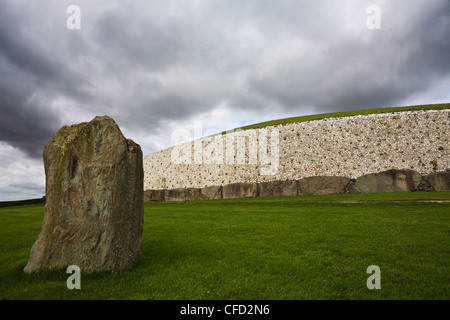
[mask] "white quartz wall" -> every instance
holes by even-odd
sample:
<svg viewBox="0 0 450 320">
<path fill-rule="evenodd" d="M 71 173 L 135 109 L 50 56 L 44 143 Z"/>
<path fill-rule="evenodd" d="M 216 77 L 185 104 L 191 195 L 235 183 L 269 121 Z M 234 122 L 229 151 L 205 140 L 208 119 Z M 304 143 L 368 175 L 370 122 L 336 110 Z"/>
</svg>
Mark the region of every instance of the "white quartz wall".
<svg viewBox="0 0 450 320">
<path fill-rule="evenodd" d="M 411 111 L 327 119 L 275 126 L 203 138 L 144 156 L 144 189 L 198 188 L 215 185 L 224 185 L 237 182 L 257 182 L 277 180 L 295 180 L 312 176 L 342 176 L 356 178 L 365 174 L 379 172 L 391 169 L 412 169 L 424 175 L 432 172 L 450 169 L 450 110 Z"/>
</svg>

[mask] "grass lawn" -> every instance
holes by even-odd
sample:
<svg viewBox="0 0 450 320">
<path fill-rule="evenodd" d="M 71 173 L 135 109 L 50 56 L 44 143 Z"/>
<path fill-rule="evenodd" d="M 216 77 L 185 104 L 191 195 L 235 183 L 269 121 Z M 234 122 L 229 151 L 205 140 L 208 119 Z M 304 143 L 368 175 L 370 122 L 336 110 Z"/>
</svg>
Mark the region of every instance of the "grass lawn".
<svg viewBox="0 0 450 320">
<path fill-rule="evenodd" d="M 243 299 L 297 300 L 305 299 L 450 299 L 450 202 L 434 202 L 428 200 L 450 200 L 450 192 L 366 194 L 239 199 L 183 202 L 146 202 L 142 260 L 134 270 L 110 273 L 81 274 L 81 290 L 69 290 L 66 286 L 67 275 L 64 269 L 27 275 L 21 271 L 28 261 L 30 249 L 39 234 L 44 213 L 44 205 L 34 205 L 0 208 L 0 299 Z M 366 268 L 371 265 L 378 265 L 381 271 L 381 290 L 368 290 Z"/>
</svg>

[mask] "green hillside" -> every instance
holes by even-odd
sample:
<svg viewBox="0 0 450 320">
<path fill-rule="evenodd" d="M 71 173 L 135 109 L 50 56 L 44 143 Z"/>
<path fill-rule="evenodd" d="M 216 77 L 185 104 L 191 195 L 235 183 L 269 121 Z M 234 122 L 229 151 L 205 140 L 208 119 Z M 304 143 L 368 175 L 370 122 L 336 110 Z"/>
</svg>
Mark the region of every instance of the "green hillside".
<svg viewBox="0 0 450 320">
<path fill-rule="evenodd" d="M 407 111 L 428 110 L 435 110 L 450 109 L 450 103 L 443 103 L 441 104 L 419 105 L 412 106 L 392 107 L 366 109 L 347 111 L 336 112 L 311 115 L 295 117 L 273 120 L 245 126 L 232 130 L 230 131 L 239 130 L 243 130 L 263 128 L 263 127 L 296 123 L 304 122 L 308 121 L 319 120 L 327 118 L 335 118 L 352 116 L 361 115 L 378 114 L 382 113 L 399 112 Z M 223 131 L 222 134 L 225 134 L 231 130 Z"/>
</svg>

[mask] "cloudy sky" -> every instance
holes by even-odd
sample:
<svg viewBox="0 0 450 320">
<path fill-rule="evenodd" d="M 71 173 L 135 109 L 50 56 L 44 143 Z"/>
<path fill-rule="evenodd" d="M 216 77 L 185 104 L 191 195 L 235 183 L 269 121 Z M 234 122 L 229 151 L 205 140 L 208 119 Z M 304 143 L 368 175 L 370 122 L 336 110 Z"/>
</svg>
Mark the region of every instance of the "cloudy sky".
<svg viewBox="0 0 450 320">
<path fill-rule="evenodd" d="M 277 118 L 355 109 L 450 102 L 450 0 L 210 0 L 144 0 L 69 0 L 0 0 L 0 201 L 34 198 L 44 196 L 45 182 L 42 155 L 43 148 L 61 126 L 90 120 L 97 115 L 108 115 L 114 118 L 126 136 L 140 144 L 145 155 L 173 145 L 170 134 L 177 129 L 186 129 L 194 135 L 194 121 L 201 121 L 203 132 L 210 133 Z M 72 12 L 67 13 L 68 6 L 75 4 L 80 8 L 80 29 L 69 29 L 66 22 L 74 22 Z M 374 22 L 376 12 L 367 10 L 371 4 L 380 8 L 380 29 L 369 28 L 366 22 Z"/>
</svg>

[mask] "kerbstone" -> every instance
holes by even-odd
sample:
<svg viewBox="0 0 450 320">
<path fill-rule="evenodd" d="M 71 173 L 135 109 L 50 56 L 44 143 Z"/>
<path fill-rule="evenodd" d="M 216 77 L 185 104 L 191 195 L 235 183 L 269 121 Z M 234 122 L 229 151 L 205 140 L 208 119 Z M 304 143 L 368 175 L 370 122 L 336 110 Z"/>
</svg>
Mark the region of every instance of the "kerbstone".
<svg viewBox="0 0 450 320">
<path fill-rule="evenodd" d="M 347 177 L 337 176 L 316 176 L 304 178 L 299 180 L 299 189 L 301 194 L 306 195 L 315 195 L 336 194 L 340 194 L 345 193 L 347 184 L 350 183 L 351 179 Z"/>
<path fill-rule="evenodd" d="M 234 183 L 227 185 L 223 186 L 223 199 L 238 198 L 258 197 L 258 184 L 256 183 Z"/>
<path fill-rule="evenodd" d="M 416 190 L 423 177 L 416 171 L 407 169 L 401 170 L 392 169 L 386 171 L 364 175 L 356 179 L 356 181 L 353 187 L 350 191 L 350 193 L 362 193 L 395 192 L 403 192 Z"/>
<path fill-rule="evenodd" d="M 435 191 L 446 191 L 450 190 L 450 171 L 442 171 L 438 172 L 434 172 L 429 174 L 424 177 L 423 176 L 423 180 L 427 182 L 433 187 Z"/>
<path fill-rule="evenodd" d="M 165 190 L 145 190 L 144 193 L 144 201 L 164 201 L 165 199 Z"/>
<path fill-rule="evenodd" d="M 174 188 L 176 189 L 165 190 L 165 201 L 185 201 L 186 199 L 186 189 L 184 188 Z"/>
<path fill-rule="evenodd" d="M 207 187 L 201 188 L 201 199 L 198 200 L 205 200 L 222 199 L 222 186 L 211 186 Z"/>
<path fill-rule="evenodd" d="M 298 196 L 298 181 L 270 181 L 268 182 L 261 182 L 259 185 L 259 197 L 293 196 Z"/>
</svg>

